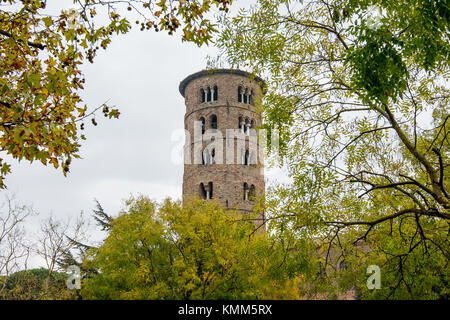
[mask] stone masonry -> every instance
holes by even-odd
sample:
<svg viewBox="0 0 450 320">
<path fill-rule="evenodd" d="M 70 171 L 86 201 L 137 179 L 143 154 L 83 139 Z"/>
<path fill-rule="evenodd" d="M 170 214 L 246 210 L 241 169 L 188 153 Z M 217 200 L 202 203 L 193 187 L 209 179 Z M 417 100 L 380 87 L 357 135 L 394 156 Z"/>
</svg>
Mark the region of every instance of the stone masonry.
<svg viewBox="0 0 450 320">
<path fill-rule="evenodd" d="M 183 197 L 192 196 L 200 198 L 217 200 L 221 205 L 229 210 L 237 210 L 243 214 L 247 213 L 252 210 L 256 198 L 264 194 L 265 190 L 263 167 L 263 154 L 260 148 L 257 128 L 261 125 L 261 116 L 256 106 L 263 93 L 264 81 L 257 77 L 252 78 L 250 74 L 241 70 L 223 69 L 205 70 L 190 75 L 181 82 L 179 88 L 181 95 L 185 98 L 186 112 L 184 120 L 185 128 L 189 134 L 185 147 L 185 160 L 183 182 Z M 265 220 L 262 214 L 255 223 L 259 226 Z"/>
</svg>

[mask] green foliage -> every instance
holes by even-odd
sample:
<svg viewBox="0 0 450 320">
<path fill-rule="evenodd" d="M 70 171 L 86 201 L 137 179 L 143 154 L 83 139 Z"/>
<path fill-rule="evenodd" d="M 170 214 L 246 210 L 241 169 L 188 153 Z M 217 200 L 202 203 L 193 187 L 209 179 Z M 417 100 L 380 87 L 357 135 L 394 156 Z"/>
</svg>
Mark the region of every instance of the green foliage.
<svg viewBox="0 0 450 320">
<path fill-rule="evenodd" d="M 375 99 L 379 102 L 386 103 L 390 97 L 395 103 L 406 90 L 407 81 L 410 75 L 406 64 L 413 63 L 427 71 L 433 72 L 433 70 L 448 66 L 450 55 L 450 48 L 448 37 L 450 30 L 450 9 L 448 4 L 444 1 L 414 0 L 396 1 L 341 1 L 335 12 L 338 22 L 352 24 L 348 29 L 355 38 L 349 49 L 349 55 L 346 59 L 353 74 L 352 81 L 354 86 L 365 91 L 368 99 Z M 343 8 L 340 15 L 339 7 Z"/>
<path fill-rule="evenodd" d="M 66 283 L 68 275 L 64 273 L 54 272 L 50 273 L 47 269 L 39 268 L 41 269 L 34 269 L 17 272 L 7 277 L 5 285 L 0 294 L 0 300 L 56 300 L 77 299 L 76 292 L 68 290 Z"/>
<path fill-rule="evenodd" d="M 396 101 L 397 97 L 401 97 L 406 88 L 408 73 L 405 63 L 402 59 L 401 55 L 396 48 L 402 42 L 392 36 L 392 34 L 382 30 L 374 30 L 364 24 L 357 27 L 355 31 L 360 33 L 357 38 L 354 45 L 350 49 L 346 59 L 352 72 L 351 82 L 357 88 L 363 89 L 366 93 L 362 101 L 368 103 L 373 99 L 382 103 L 388 103 L 389 97 Z"/>
<path fill-rule="evenodd" d="M 226 12 L 232 0 L 180 1 L 161 1 L 156 3 L 131 0 L 125 1 L 72 0 L 78 9 L 62 10 L 59 15 L 54 15 L 46 11 L 46 2 L 38 0 L 5 0 L 0 11 L 0 97 L 0 149 L 18 160 L 39 161 L 44 165 L 51 164 L 56 168 L 61 167 L 64 175 L 68 173 L 72 158 L 79 158 L 80 141 L 86 139 L 82 132 L 86 120 L 97 126 L 95 115 L 100 108 L 106 118 L 119 118 L 119 111 L 104 104 L 89 112 L 87 106 L 83 104 L 79 93 L 83 88 L 85 81 L 79 66 L 87 60 L 92 63 L 99 49 L 106 49 L 111 42 L 114 35 L 125 34 L 131 30 L 130 18 L 134 14 L 140 15 L 142 21 L 135 21 L 141 26 L 141 30 L 165 31 L 172 35 L 179 27 L 183 30 L 182 38 L 186 41 L 192 41 L 198 45 L 207 44 L 215 27 L 205 16 L 214 6 Z M 0 188 L 4 188 L 3 178 L 10 172 L 10 165 L 0 158 Z"/>
<path fill-rule="evenodd" d="M 84 265 L 87 268 L 97 268 L 100 272 L 84 280 L 82 284 L 82 299 L 249 299 L 298 297 L 298 289 L 295 285 L 297 276 L 303 271 L 308 269 L 307 250 L 301 242 L 290 241 L 284 244 L 262 234 L 254 234 L 254 224 L 241 220 L 238 214 L 227 212 L 212 201 L 193 200 L 183 204 L 166 200 L 163 204 L 159 205 L 145 197 L 131 198 L 127 203 L 127 210 L 112 221 L 112 229 L 101 247 L 92 251 Z"/>
<path fill-rule="evenodd" d="M 380 226 L 380 230 L 370 240 L 372 250 L 368 255 L 367 260 L 380 266 L 382 285 L 380 290 L 368 290 L 366 286 L 361 286 L 360 290 L 363 298 L 374 299 L 449 299 L 450 295 L 449 287 L 450 279 L 450 274 L 448 266 L 448 253 L 449 243 L 445 236 L 448 226 L 445 222 L 421 218 L 422 231 L 418 230 L 415 216 L 396 221 L 390 225 Z M 425 233 L 428 241 L 422 241 L 420 232 Z"/>
<path fill-rule="evenodd" d="M 449 72 L 449 4 L 445 1 L 412 0 L 400 1 L 303 1 L 261 0 L 248 10 L 243 10 L 235 17 L 221 18 L 222 30 L 215 43 L 222 49 L 222 57 L 233 67 L 246 67 L 266 79 L 268 88 L 261 105 L 267 127 L 280 129 L 281 160 L 286 166 L 292 183 L 272 187 L 268 195 L 267 215 L 273 228 L 281 232 L 288 230 L 296 237 L 316 245 L 323 270 L 319 276 L 304 280 L 309 284 L 311 295 L 327 292 L 329 297 L 336 297 L 350 289 L 355 289 L 362 298 L 431 299 L 448 298 L 449 224 L 450 214 L 449 167 L 449 90 L 447 85 Z M 382 290 L 368 291 L 366 287 L 366 267 L 378 263 L 382 273 Z M 336 267 L 345 260 L 347 273 Z"/>
</svg>

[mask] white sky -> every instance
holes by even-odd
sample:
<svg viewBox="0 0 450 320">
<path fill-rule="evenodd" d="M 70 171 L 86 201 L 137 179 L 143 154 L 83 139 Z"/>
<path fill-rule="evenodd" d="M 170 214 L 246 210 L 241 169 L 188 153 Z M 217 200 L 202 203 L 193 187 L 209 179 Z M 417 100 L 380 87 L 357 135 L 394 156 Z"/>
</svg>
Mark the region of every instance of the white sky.
<svg viewBox="0 0 450 320">
<path fill-rule="evenodd" d="M 68 177 L 63 176 L 61 169 L 54 169 L 52 165 L 44 167 L 41 163 L 18 162 L 5 156 L 5 160 L 12 164 L 12 173 L 6 177 L 7 191 L 0 191 L 15 194 L 17 200 L 24 204 L 32 204 L 40 216 L 33 222 L 34 226 L 51 213 L 56 218 L 75 217 L 82 210 L 89 215 L 95 204 L 93 198 L 98 199 L 108 214 L 116 215 L 122 206 L 122 200 L 128 198 L 130 194 L 144 194 L 155 200 L 161 200 L 167 197 L 181 198 L 183 166 L 171 162 L 171 151 L 177 142 L 171 142 L 172 131 L 184 128 L 183 121 L 185 110 L 184 100 L 178 90 L 178 85 L 185 77 L 206 67 L 206 56 L 219 53 L 212 45 L 199 47 L 191 43 L 183 43 L 179 35 L 170 36 L 165 33 L 156 33 L 152 31 L 142 32 L 135 26 L 130 33 L 115 38 L 106 51 L 101 50 L 92 64 L 86 63 L 82 69 L 86 78 L 85 89 L 82 95 L 84 101 L 91 109 L 109 100 L 109 104 L 119 107 L 121 114 L 119 120 L 109 120 L 104 118 L 100 111 L 96 118 L 99 126 L 95 127 L 86 122 L 86 140 L 81 148 L 81 159 L 73 159 Z M 280 169 L 266 171 L 266 177 L 283 178 Z"/>
</svg>

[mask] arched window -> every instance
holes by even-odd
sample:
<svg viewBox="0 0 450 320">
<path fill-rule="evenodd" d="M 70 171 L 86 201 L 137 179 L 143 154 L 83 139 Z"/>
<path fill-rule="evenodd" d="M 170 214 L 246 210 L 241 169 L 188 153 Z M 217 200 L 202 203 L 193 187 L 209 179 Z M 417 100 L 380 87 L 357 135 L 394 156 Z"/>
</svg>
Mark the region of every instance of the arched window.
<svg viewBox="0 0 450 320">
<path fill-rule="evenodd" d="M 256 193 L 255 186 L 252 184 L 250 188 L 249 195 L 249 200 L 254 201 L 256 196 Z"/>
<path fill-rule="evenodd" d="M 219 87 L 215 86 L 213 88 L 213 101 L 217 101 L 218 99 L 218 88 Z"/>
<path fill-rule="evenodd" d="M 245 126 L 244 131 L 248 136 L 250 131 L 250 129 L 249 131 L 250 127 L 250 122 L 248 118 L 246 118 L 245 121 Z"/>
<path fill-rule="evenodd" d="M 204 148 L 206 149 L 202 152 L 202 164 L 206 165 L 210 165 L 215 163 L 215 148 L 211 149 L 211 152 L 208 148 Z"/>
<path fill-rule="evenodd" d="M 249 152 L 250 151 L 246 150 L 245 155 L 244 165 L 249 165 Z"/>
<path fill-rule="evenodd" d="M 249 191 L 248 184 L 246 183 L 244 183 L 243 188 L 243 198 L 244 200 L 248 200 L 249 198 Z"/>
<path fill-rule="evenodd" d="M 199 190 L 200 194 L 200 198 L 203 199 L 207 199 L 207 192 L 205 187 L 203 183 L 200 183 Z"/>
<path fill-rule="evenodd" d="M 249 160 L 248 161 L 249 165 L 252 164 L 256 164 L 256 158 L 255 153 L 256 152 L 252 151 L 249 156 Z"/>
<path fill-rule="evenodd" d="M 207 100 L 208 102 L 211 101 L 211 89 L 209 86 L 207 89 Z"/>
<path fill-rule="evenodd" d="M 213 183 L 211 182 L 209 182 L 206 187 L 203 183 L 200 183 L 200 188 L 199 186 L 200 192 L 200 198 L 203 199 L 209 200 L 212 199 L 213 195 Z"/>
<path fill-rule="evenodd" d="M 249 130 L 248 128 L 249 135 L 256 135 L 255 126 L 255 121 L 253 120 L 251 120 L 249 124 Z"/>
<path fill-rule="evenodd" d="M 210 190 L 207 190 L 208 195 L 207 199 L 212 199 L 213 197 L 213 183 L 211 182 L 208 183 L 208 189 Z"/>
<path fill-rule="evenodd" d="M 206 163 L 206 154 L 202 151 L 201 150 L 202 165 L 205 165 Z"/>
<path fill-rule="evenodd" d="M 199 91 L 201 91 L 201 101 L 203 104 L 206 100 L 206 94 L 204 89 L 203 88 Z"/>
<path fill-rule="evenodd" d="M 206 126 L 205 128 L 206 122 L 206 121 L 204 117 L 202 117 L 200 118 L 201 124 L 201 131 L 203 135 L 205 132 Z"/>
<path fill-rule="evenodd" d="M 211 157 L 208 149 L 206 148 L 203 153 L 203 164 L 208 165 L 211 163 Z"/>
<path fill-rule="evenodd" d="M 217 116 L 213 114 L 213 115 L 210 116 L 211 129 L 217 129 Z"/>
<path fill-rule="evenodd" d="M 238 121 L 238 127 L 240 132 L 242 133 L 244 132 L 244 128 L 245 122 L 244 124 L 243 117 L 241 116 L 239 116 Z"/>
<path fill-rule="evenodd" d="M 253 104 L 253 90 L 252 90 L 248 88 L 244 88 L 241 86 L 239 86 L 238 89 L 238 102 L 248 104 Z"/>
</svg>

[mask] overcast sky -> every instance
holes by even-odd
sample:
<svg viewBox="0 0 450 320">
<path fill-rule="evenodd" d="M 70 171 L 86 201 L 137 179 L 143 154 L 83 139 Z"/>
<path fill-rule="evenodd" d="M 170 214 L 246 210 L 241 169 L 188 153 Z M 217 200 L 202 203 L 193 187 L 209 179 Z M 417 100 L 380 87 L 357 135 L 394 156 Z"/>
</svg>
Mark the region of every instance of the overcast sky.
<svg viewBox="0 0 450 320">
<path fill-rule="evenodd" d="M 73 161 L 68 176 L 64 177 L 60 169 L 54 169 L 50 166 L 45 167 L 38 163 L 15 163 L 12 169 L 13 173 L 6 180 L 8 189 L 17 193 L 18 198 L 33 202 L 37 210 L 43 212 L 53 210 L 55 214 L 72 214 L 82 209 L 93 208 L 92 198 L 97 198 L 109 211 L 116 212 L 120 206 L 121 200 L 131 193 L 144 193 L 155 199 L 161 199 L 167 196 L 179 197 L 181 193 L 182 166 L 173 164 L 170 157 L 172 148 L 171 135 L 174 130 L 183 128 L 184 104 L 182 96 L 178 93 L 178 84 L 186 76 L 205 67 L 205 54 L 214 50 L 206 47 L 200 48 L 162 33 L 134 31 L 125 36 L 117 37 L 106 51 L 101 52 L 93 64 L 86 64 L 83 69 L 86 78 L 85 89 L 81 96 L 91 109 L 108 100 L 109 104 L 118 106 L 121 113 L 119 120 L 104 119 L 100 111 L 96 118 L 99 126 L 95 127 L 87 123 L 87 139 L 82 146 L 80 154 L 82 159 Z"/>
<path fill-rule="evenodd" d="M 180 36 L 170 36 L 165 33 L 143 32 L 134 27 L 130 33 L 115 38 L 106 51 L 100 51 L 93 64 L 86 63 L 83 67 L 86 83 L 82 97 L 90 108 L 98 106 L 108 100 L 110 105 L 116 105 L 121 111 L 120 120 L 108 120 L 99 112 L 96 118 L 98 126 L 94 127 L 86 122 L 86 140 L 81 148 L 81 159 L 73 159 L 68 177 L 63 176 L 61 169 L 55 169 L 51 166 L 44 167 L 41 163 L 18 162 L 6 157 L 12 165 L 12 173 L 6 177 L 7 192 L 16 194 L 16 199 L 25 204 L 32 204 L 42 219 L 50 214 L 59 218 L 75 216 L 82 210 L 89 214 L 94 207 L 94 198 L 98 199 L 108 213 L 116 215 L 130 194 L 144 194 L 156 200 L 161 200 L 166 197 L 181 198 L 183 165 L 171 162 L 171 151 L 177 143 L 171 141 L 172 132 L 182 129 L 185 110 L 184 100 L 178 90 L 178 85 L 185 77 L 206 67 L 206 55 L 217 55 L 217 50 L 212 46 L 198 47 L 191 43 L 181 42 Z M 266 171 L 266 177 L 279 177 L 279 170 Z"/>
</svg>

